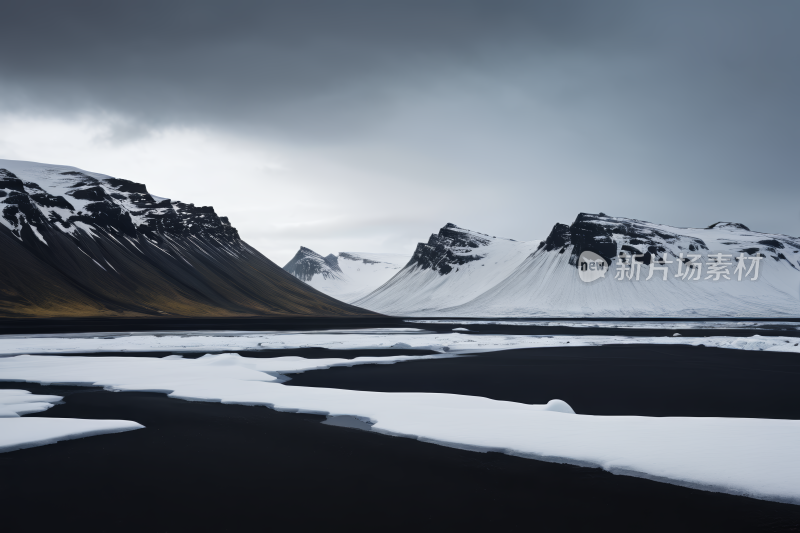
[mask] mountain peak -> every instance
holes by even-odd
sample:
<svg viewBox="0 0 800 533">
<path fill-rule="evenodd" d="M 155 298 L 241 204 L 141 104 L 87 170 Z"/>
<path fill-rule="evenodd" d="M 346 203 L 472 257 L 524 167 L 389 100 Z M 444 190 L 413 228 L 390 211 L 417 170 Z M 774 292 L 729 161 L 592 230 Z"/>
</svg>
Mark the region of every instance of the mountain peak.
<svg viewBox="0 0 800 533">
<path fill-rule="evenodd" d="M 92 237 L 105 233 L 136 238 L 140 235 L 158 241 L 166 237 L 192 236 L 219 242 L 233 243 L 241 239 L 226 217 L 219 217 L 210 206 L 197 207 L 193 204 L 167 200 L 150 195 L 144 184 L 67 167 L 19 161 L 0 160 L 0 221 L 17 239 L 22 240 L 32 235 L 46 244 L 49 235 L 57 231 L 73 237 L 80 233 Z"/>
<path fill-rule="evenodd" d="M 342 272 L 338 263 L 338 259 L 335 255 L 331 254 L 325 257 L 308 248 L 301 246 L 293 258 L 283 267 L 285 271 L 293 275 L 302 281 L 307 282 L 319 275 L 326 279 L 340 279 Z"/>
<path fill-rule="evenodd" d="M 461 265 L 481 259 L 483 255 L 473 252 L 477 249 L 490 244 L 494 238 L 459 227 L 452 223 L 448 223 L 436 234 L 432 234 L 427 243 L 419 243 L 408 265 L 415 265 L 423 270 L 430 269 L 444 275 L 452 271 L 454 266 Z"/>
<path fill-rule="evenodd" d="M 419 243 L 411 259 L 405 267 L 386 283 L 367 296 L 353 302 L 368 309 L 379 309 L 386 313 L 403 315 L 418 313 L 427 309 L 444 309 L 450 306 L 462 304 L 500 282 L 536 250 L 539 241 L 520 242 L 505 238 L 500 238 L 459 227 L 449 222 L 424 243 Z"/>
<path fill-rule="evenodd" d="M 728 222 L 724 222 L 720 221 L 709 226 L 705 229 L 738 229 L 747 231 L 751 231 L 750 228 L 745 225 L 740 223 Z"/>
<path fill-rule="evenodd" d="M 285 270 L 307 284 L 324 293 L 349 303 L 364 296 L 383 284 L 408 263 L 409 256 L 405 254 L 341 252 L 337 255 L 331 253 L 325 257 L 305 247 L 301 247 L 297 254 L 284 266 Z"/>
</svg>

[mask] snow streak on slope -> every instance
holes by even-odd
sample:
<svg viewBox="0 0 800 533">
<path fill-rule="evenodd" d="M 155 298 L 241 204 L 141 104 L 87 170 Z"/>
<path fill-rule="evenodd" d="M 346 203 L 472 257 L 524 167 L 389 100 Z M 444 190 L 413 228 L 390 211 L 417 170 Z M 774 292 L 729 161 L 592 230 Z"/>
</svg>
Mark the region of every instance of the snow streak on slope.
<svg viewBox="0 0 800 533">
<path fill-rule="evenodd" d="M 338 256 L 331 254 L 325 257 L 302 246 L 295 256 L 283 267 L 286 271 L 323 293 L 345 302 L 350 303 L 368 294 L 391 278 L 408 262 L 409 256 L 401 254 L 349 252 L 340 252 Z"/>
<path fill-rule="evenodd" d="M 275 373 L 301 371 L 324 361 L 299 358 L 251 359 L 234 354 L 218 354 L 190 361 L 176 356 L 161 358 L 20 356 L 0 359 L 0 379 L 45 382 L 89 383 L 120 391 L 159 391 L 178 399 L 267 406 L 282 411 L 354 417 L 372 426 L 372 431 L 475 451 L 493 451 L 522 457 L 601 468 L 616 473 L 698 488 L 790 503 L 800 503 L 800 463 L 796 450 L 800 444 L 800 421 L 721 418 L 594 416 L 575 414 L 566 402 L 554 399 L 544 405 L 531 405 L 463 395 L 426 393 L 384 393 L 318 388 L 283 386 Z"/>
<path fill-rule="evenodd" d="M 499 238 L 464 229 L 448 223 L 429 239 L 427 243 L 420 243 L 408 264 L 390 280 L 372 293 L 352 303 L 356 305 L 385 314 L 400 315 L 438 315 L 440 310 L 466 303 L 503 280 L 521 264 L 537 247 L 540 241 L 519 242 L 509 239 Z"/>
<path fill-rule="evenodd" d="M 0 159 L 0 285 L 0 316 L 237 316 L 302 314 L 309 315 L 349 315 L 366 313 L 313 291 L 243 242 L 226 217 L 219 217 L 211 206 L 197 206 L 150 195 L 145 185 L 70 167 Z"/>
<path fill-rule="evenodd" d="M 636 220 L 598 215 L 580 214 L 571 226 L 557 224 L 538 250 L 524 261 L 508 278 L 469 302 L 440 310 L 440 315 L 455 316 L 516 317 L 545 316 L 556 317 L 601 316 L 630 317 L 721 317 L 800 316 L 800 239 L 783 235 L 767 234 L 751 231 L 741 224 L 719 223 L 704 229 L 678 228 Z M 691 281 L 678 276 L 679 268 L 687 269 L 678 258 L 689 253 L 701 255 L 700 263 L 707 267 L 711 255 L 722 253 L 735 257 L 761 255 L 758 280 L 753 281 L 745 276 L 741 281 L 733 274 L 736 262 L 729 269 L 730 279 L 706 279 L 708 272 L 705 268 L 699 281 Z M 578 256 L 588 249 L 608 260 L 609 271 L 606 276 L 590 283 L 583 283 L 578 276 Z M 621 254 L 636 254 L 640 256 L 641 279 L 614 279 L 623 261 Z M 667 280 L 659 271 L 648 281 L 650 265 L 667 267 Z"/>
</svg>

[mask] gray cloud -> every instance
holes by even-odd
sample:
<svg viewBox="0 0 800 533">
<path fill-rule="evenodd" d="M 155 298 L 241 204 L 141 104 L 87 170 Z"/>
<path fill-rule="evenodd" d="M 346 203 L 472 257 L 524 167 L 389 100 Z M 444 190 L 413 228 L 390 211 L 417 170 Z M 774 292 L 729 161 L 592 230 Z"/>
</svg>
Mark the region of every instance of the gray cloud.
<svg viewBox="0 0 800 533">
<path fill-rule="evenodd" d="M 371 184 L 348 178 L 334 186 L 351 188 L 355 203 L 371 203 L 391 191 L 406 204 L 388 217 L 448 221 L 515 238 L 543 237 L 555 221 L 568 222 L 581 209 L 683 225 L 705 225 L 721 219 L 737 219 L 763 231 L 800 234 L 798 167 L 800 70 L 800 36 L 793 26 L 800 12 L 797 2 L 682 1 L 665 3 L 629 1 L 471 1 L 195 2 L 19 2 L 4 6 L 5 25 L 0 33 L 0 109 L 35 116 L 107 115 L 112 118 L 109 140 L 124 143 L 170 126 L 212 128 L 243 137 L 269 140 L 317 152 L 373 177 Z M 341 231 L 357 232 L 357 222 Z"/>
<path fill-rule="evenodd" d="M 310 136 L 343 123 L 353 124 L 379 115 L 398 86 L 413 86 L 454 69 L 479 70 L 503 57 L 510 47 L 527 54 L 531 47 L 574 46 L 570 37 L 582 39 L 595 27 L 585 19 L 604 14 L 589 2 L 577 9 L 549 3 L 501 2 L 252 2 L 142 2 L 118 4 L 81 1 L 17 3 L 5 9 L 4 18 L 10 22 L 0 36 L 0 64 L 7 93 L 6 105 L 38 106 L 45 110 L 112 110 L 155 126 L 175 122 L 219 122 L 258 129 L 298 130 Z"/>
</svg>

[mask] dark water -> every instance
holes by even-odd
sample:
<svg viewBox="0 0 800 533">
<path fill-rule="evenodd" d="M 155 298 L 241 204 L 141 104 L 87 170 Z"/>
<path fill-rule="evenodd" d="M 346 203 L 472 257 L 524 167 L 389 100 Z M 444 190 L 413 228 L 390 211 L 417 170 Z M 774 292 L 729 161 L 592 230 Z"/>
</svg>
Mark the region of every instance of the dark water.
<svg viewBox="0 0 800 533">
<path fill-rule="evenodd" d="M 673 345 L 608 345 L 592 347 L 565 347 L 510 350 L 454 359 L 427 360 L 391 365 L 367 365 L 291 374 L 287 385 L 390 392 L 435 392 L 470 395 L 531 404 L 541 404 L 555 398 L 566 401 L 577 413 L 599 415 L 678 416 L 800 419 L 800 355 L 793 353 L 765 352 Z"/>
</svg>

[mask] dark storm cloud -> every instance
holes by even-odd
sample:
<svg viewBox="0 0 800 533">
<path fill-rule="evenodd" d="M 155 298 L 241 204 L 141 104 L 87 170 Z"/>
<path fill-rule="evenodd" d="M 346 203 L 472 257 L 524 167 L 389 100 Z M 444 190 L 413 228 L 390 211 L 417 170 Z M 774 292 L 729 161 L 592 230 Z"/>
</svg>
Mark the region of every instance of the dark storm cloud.
<svg viewBox="0 0 800 533">
<path fill-rule="evenodd" d="M 341 123 L 357 124 L 389 104 L 392 89 L 421 82 L 419 76 L 446 75 L 449 69 L 480 69 L 502 57 L 509 47 L 528 54 L 554 46 L 574 46 L 613 22 L 615 9 L 599 9 L 591 4 L 504 2 L 352 2 L 206 2 L 194 0 L 186 2 L 20 2 L 4 7 L 4 28 L 0 35 L 0 72 L 6 95 L 3 104 L 49 111 L 99 110 L 125 113 L 128 118 L 156 126 L 172 122 L 219 121 L 231 124 L 298 129 L 309 135 Z"/>
<path fill-rule="evenodd" d="M 762 120 L 795 121 L 779 106 L 791 103 L 800 88 L 797 66 L 799 39 L 794 27 L 800 7 L 796 2 L 742 3 L 728 1 L 652 3 L 636 2 L 422 1 L 191 2 L 30 1 L 5 3 L 0 41 L 0 73 L 5 107 L 49 111 L 111 111 L 151 126 L 180 122 L 208 122 L 297 129 L 308 135 L 380 119 L 382 109 L 390 108 L 398 90 L 425 84 L 428 79 L 463 73 L 506 79 L 523 89 L 544 76 L 562 78 L 558 98 L 584 97 L 586 85 L 599 80 L 597 99 L 615 91 L 622 97 L 647 100 L 652 107 L 711 104 L 705 115 L 730 112 L 725 106 L 759 107 Z M 570 72 L 567 60 L 579 58 L 596 67 Z M 562 70 L 548 68 L 563 61 Z"/>
<path fill-rule="evenodd" d="M 730 0 L 654 2 L 628 1 L 365 1 L 193 2 L 5 2 L 0 40 L 0 110 L 43 116 L 94 113 L 115 116 L 113 138 L 122 141 L 168 126 L 201 126 L 309 145 L 348 144 L 351 156 L 376 169 L 390 165 L 406 171 L 410 181 L 457 173 L 467 202 L 495 202 L 483 189 L 487 178 L 518 195 L 572 197 L 561 213 L 544 204 L 540 220 L 522 219 L 537 226 L 537 236 L 557 219 L 566 222 L 579 210 L 601 210 L 681 225 L 710 223 L 721 217 L 740 218 L 768 231 L 800 232 L 797 210 L 800 127 L 797 98 L 800 93 L 800 32 L 796 32 L 800 3 L 792 1 L 740 2 Z M 670 219 L 665 204 L 679 210 Z M 736 212 L 750 207 L 751 213 L 737 217 Z"/>
</svg>

